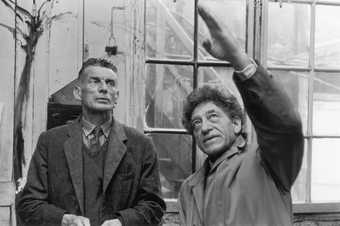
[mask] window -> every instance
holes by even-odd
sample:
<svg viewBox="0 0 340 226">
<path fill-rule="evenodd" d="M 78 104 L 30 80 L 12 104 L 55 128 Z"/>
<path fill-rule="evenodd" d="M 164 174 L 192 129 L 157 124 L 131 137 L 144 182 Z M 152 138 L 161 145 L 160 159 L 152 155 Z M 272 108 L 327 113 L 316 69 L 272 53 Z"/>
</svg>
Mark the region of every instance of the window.
<svg viewBox="0 0 340 226">
<path fill-rule="evenodd" d="M 295 211 L 331 211 L 339 207 L 340 199 L 340 185 L 339 168 L 337 162 L 339 156 L 340 134 L 340 93 L 340 3 L 336 1 L 290 0 L 268 0 L 258 1 L 236 0 L 204 0 L 214 5 L 217 17 L 223 18 L 234 33 L 243 47 L 249 54 L 254 56 L 280 79 L 301 115 L 305 140 L 305 151 L 302 168 L 292 190 Z M 208 83 L 222 83 L 239 98 L 236 88 L 231 80 L 233 70 L 228 63 L 211 58 L 200 45 L 207 34 L 207 29 L 197 14 L 195 0 L 145 0 L 145 14 L 146 37 L 145 52 L 146 57 L 145 114 L 145 133 L 150 134 L 153 138 L 159 153 L 163 196 L 167 199 L 175 199 L 182 181 L 201 165 L 204 158 L 192 139 L 185 131 L 180 123 L 184 97 L 194 89 Z"/>
<path fill-rule="evenodd" d="M 261 49 L 263 62 L 273 74 L 277 74 L 283 82 L 300 113 L 302 118 L 305 138 L 305 151 L 302 169 L 292 191 L 294 203 L 305 204 L 295 206 L 297 211 L 324 211 L 332 211 L 340 201 L 339 191 L 340 185 L 339 168 L 337 163 L 339 159 L 340 135 L 339 127 L 340 99 L 340 6 L 339 1 L 331 1 L 293 0 L 291 1 L 265 1 L 263 7 L 263 19 L 262 24 L 263 34 L 262 39 L 265 44 Z"/>
<path fill-rule="evenodd" d="M 219 61 L 211 57 L 202 47 L 200 43 L 207 37 L 208 33 L 205 25 L 197 15 L 196 7 L 197 1 L 179 0 L 145 0 L 146 8 L 145 35 L 146 39 L 145 50 L 146 54 L 145 109 L 145 132 L 152 136 L 159 155 L 163 197 L 169 200 L 176 199 L 182 181 L 202 164 L 204 156 L 197 148 L 190 135 L 186 133 L 181 123 L 181 114 L 185 97 L 194 89 L 205 84 L 218 83 L 223 82 L 231 92 L 236 93 L 236 88 L 231 81 L 232 71 L 228 63 Z M 211 1 L 216 10 L 218 18 L 228 14 L 228 24 L 235 33 L 243 48 L 247 47 L 246 23 L 247 15 L 247 0 Z"/>
</svg>

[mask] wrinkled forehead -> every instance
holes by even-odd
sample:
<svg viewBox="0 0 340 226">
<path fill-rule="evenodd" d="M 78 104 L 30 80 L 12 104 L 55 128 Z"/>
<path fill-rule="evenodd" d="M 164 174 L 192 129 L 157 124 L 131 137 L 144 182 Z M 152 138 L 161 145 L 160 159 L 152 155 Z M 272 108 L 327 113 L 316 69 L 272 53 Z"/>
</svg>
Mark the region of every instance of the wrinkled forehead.
<svg viewBox="0 0 340 226">
<path fill-rule="evenodd" d="M 108 79 L 116 81 L 118 80 L 118 76 L 116 72 L 115 72 L 111 69 L 106 67 L 94 65 L 92 65 L 87 67 L 86 67 L 80 76 L 80 80 L 83 82 L 91 78 L 105 79 L 104 80 Z"/>
<path fill-rule="evenodd" d="M 191 116 L 192 119 L 199 117 L 201 117 L 207 114 L 215 112 L 224 113 L 225 115 L 225 113 L 221 107 L 216 103 L 213 101 L 205 101 L 207 102 L 203 102 L 197 105 L 194 109 Z"/>
</svg>

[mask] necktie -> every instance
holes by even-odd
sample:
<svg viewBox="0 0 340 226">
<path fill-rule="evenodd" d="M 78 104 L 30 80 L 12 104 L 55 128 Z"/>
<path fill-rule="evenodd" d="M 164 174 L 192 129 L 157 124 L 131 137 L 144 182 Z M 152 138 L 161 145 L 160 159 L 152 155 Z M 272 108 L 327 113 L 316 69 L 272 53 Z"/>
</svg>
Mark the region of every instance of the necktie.
<svg viewBox="0 0 340 226">
<path fill-rule="evenodd" d="M 103 131 L 101 127 L 100 126 L 96 126 L 91 133 L 92 136 L 89 141 L 90 141 L 89 144 L 90 154 L 93 155 L 97 154 L 100 150 L 101 147 L 100 142 L 100 137 L 103 135 Z"/>
</svg>

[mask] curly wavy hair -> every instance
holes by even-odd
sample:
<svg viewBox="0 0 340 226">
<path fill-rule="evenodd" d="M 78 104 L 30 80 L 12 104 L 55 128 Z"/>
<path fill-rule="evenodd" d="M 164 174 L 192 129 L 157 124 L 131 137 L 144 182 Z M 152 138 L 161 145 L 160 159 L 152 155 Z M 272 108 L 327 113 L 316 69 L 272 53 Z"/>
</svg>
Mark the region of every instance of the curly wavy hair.
<svg viewBox="0 0 340 226">
<path fill-rule="evenodd" d="M 193 129 L 191 121 L 192 114 L 196 107 L 202 103 L 207 102 L 212 102 L 223 110 L 227 115 L 230 119 L 236 118 L 240 119 L 242 127 L 241 133 L 246 139 L 246 134 L 244 131 L 245 115 L 243 111 L 241 106 L 237 100 L 236 97 L 231 94 L 228 94 L 218 87 L 214 87 L 207 85 L 199 88 L 190 93 L 187 97 L 184 104 L 183 111 L 182 119 L 182 123 L 185 129 L 191 134 L 193 133 Z"/>
</svg>

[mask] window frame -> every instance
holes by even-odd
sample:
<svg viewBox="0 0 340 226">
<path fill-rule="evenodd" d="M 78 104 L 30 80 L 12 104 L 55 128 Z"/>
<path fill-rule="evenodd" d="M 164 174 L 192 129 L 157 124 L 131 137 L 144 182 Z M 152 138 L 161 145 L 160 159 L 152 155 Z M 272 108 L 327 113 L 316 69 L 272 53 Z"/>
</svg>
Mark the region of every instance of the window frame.
<svg viewBox="0 0 340 226">
<path fill-rule="evenodd" d="M 304 154 L 307 161 L 307 174 L 306 183 L 307 198 L 306 203 L 293 203 L 293 210 L 294 214 L 309 214 L 340 213 L 340 202 L 312 203 L 311 191 L 312 183 L 311 185 L 312 175 L 312 159 L 313 147 L 312 145 L 313 139 L 328 138 L 340 139 L 340 135 L 314 135 L 312 130 L 313 126 L 313 107 L 314 101 L 313 96 L 314 82 L 313 78 L 317 72 L 335 72 L 340 73 L 340 69 L 326 68 L 317 67 L 315 63 L 315 41 L 316 19 L 316 7 L 322 5 L 333 6 L 340 7 L 340 2 L 331 1 L 303 0 L 260 0 L 262 3 L 259 10 L 261 11 L 262 18 L 256 18 L 260 24 L 260 35 L 254 37 L 259 37 L 261 45 L 257 46 L 257 50 L 260 55 L 261 62 L 269 71 L 272 70 L 289 71 L 294 70 L 300 72 L 306 72 L 311 74 L 311 77 L 308 77 L 308 98 L 307 121 L 307 134 L 303 136 L 306 141 L 307 147 Z M 277 66 L 267 66 L 267 55 L 268 21 L 268 6 L 269 2 L 277 2 L 277 4 L 289 4 L 293 3 L 310 5 L 310 22 L 309 57 L 309 62 L 307 67 L 293 67 L 289 66 L 285 67 Z"/>
<path fill-rule="evenodd" d="M 246 43 L 246 50 L 250 56 L 258 59 L 261 64 L 269 70 L 276 70 L 287 71 L 292 70 L 311 73 L 313 77 L 315 72 L 340 72 L 340 69 L 336 69 L 316 68 L 314 59 L 315 53 L 315 35 L 316 5 L 340 6 L 340 2 L 330 1 L 317 2 L 316 0 L 246 0 L 246 29 L 245 33 Z M 267 67 L 267 48 L 268 26 L 268 6 L 269 2 L 276 2 L 280 4 L 298 3 L 311 5 L 310 10 L 310 15 L 311 21 L 310 26 L 310 38 L 309 59 L 311 59 L 307 67 L 283 67 L 273 66 Z M 307 198 L 306 203 L 293 203 L 293 213 L 297 215 L 302 214 L 311 214 L 340 213 L 340 203 L 311 203 L 311 173 L 312 151 L 312 141 L 316 138 L 340 138 L 340 136 L 327 136 L 313 135 L 312 127 L 313 119 L 313 80 L 308 79 L 308 94 L 307 133 L 304 137 L 307 147 L 305 154 L 307 162 Z M 173 60 L 162 58 L 151 58 L 147 56 L 145 47 L 144 52 L 145 59 L 144 64 L 145 68 L 150 64 L 188 65 L 193 67 L 193 89 L 196 89 L 198 85 L 198 69 L 205 66 L 216 67 L 232 67 L 228 62 L 218 61 L 206 61 L 198 59 L 198 17 L 197 6 L 198 0 L 194 0 L 194 14 L 193 53 L 192 58 L 187 60 Z M 144 122 L 144 134 L 158 133 L 169 134 L 185 134 L 190 135 L 186 130 L 182 129 L 154 128 L 148 127 Z M 196 161 L 197 155 L 197 151 L 196 142 L 192 136 L 192 173 L 197 169 Z M 176 199 L 165 199 L 168 207 L 168 212 L 177 212 Z M 146 1 L 144 1 L 144 11 L 146 15 Z M 144 26 L 146 26 L 146 16 L 144 16 Z M 143 41 L 147 42 L 145 36 Z"/>
</svg>

